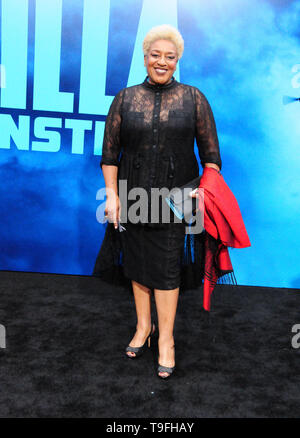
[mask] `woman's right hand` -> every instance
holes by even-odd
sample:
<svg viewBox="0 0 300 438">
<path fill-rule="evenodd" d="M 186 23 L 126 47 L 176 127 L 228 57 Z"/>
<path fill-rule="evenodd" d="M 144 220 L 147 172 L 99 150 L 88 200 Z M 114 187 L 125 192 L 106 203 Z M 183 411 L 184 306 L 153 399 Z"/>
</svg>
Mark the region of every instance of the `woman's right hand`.
<svg viewBox="0 0 300 438">
<path fill-rule="evenodd" d="M 118 227 L 118 222 L 120 221 L 121 211 L 121 204 L 119 198 L 117 194 L 111 191 L 110 192 L 112 193 L 107 194 L 106 203 L 104 212 L 109 221 L 114 223 L 114 228 L 117 229 Z"/>
</svg>

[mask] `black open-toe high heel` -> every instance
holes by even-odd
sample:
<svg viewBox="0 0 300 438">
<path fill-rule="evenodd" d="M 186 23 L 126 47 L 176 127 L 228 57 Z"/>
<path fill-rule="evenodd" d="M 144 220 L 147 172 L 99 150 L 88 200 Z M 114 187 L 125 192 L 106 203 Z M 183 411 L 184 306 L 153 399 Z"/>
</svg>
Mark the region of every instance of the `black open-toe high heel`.
<svg viewBox="0 0 300 438">
<path fill-rule="evenodd" d="M 149 349 L 150 348 L 151 342 L 151 336 L 154 334 L 155 330 L 155 325 L 156 324 L 152 323 L 151 329 L 149 334 L 146 339 L 145 343 L 141 346 L 139 347 L 135 347 L 128 345 L 126 348 L 126 356 L 132 359 L 134 359 L 142 355 L 144 352 L 146 348 L 146 346 L 147 344 Z M 136 355 L 132 356 L 128 355 L 127 352 L 132 352 Z"/>
<path fill-rule="evenodd" d="M 158 377 L 165 380 L 171 377 L 171 376 L 175 369 L 175 364 L 174 367 L 169 367 L 163 366 L 158 363 L 157 374 Z M 158 373 L 168 373 L 168 375 L 166 376 L 162 376 Z M 175 344 L 174 344 L 172 348 L 175 348 Z"/>
</svg>

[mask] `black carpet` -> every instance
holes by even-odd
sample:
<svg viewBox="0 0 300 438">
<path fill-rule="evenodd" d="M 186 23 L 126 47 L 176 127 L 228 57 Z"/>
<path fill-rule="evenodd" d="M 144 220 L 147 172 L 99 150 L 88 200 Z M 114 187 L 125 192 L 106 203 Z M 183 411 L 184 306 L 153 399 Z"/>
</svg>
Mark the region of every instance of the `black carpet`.
<svg viewBox="0 0 300 438">
<path fill-rule="evenodd" d="M 299 370 L 300 349 L 292 348 L 292 326 L 300 323 L 300 290 L 221 285 L 215 287 L 210 316 L 202 309 L 202 289 L 192 290 L 180 295 L 175 330 L 176 358 L 176 374 L 166 382 L 156 377 L 157 346 L 155 340 L 150 349 L 138 360 L 129 360 L 123 351 L 134 334 L 136 320 L 132 295 L 121 288 L 113 288 L 93 277 L 7 272 L 0 272 L 1 283 L 0 323 L 6 327 L 6 349 L 0 349 L 0 417 L 78 417 L 133 418 L 270 417 L 300 417 Z M 153 305 L 153 315 L 156 321 L 156 311 Z"/>
</svg>

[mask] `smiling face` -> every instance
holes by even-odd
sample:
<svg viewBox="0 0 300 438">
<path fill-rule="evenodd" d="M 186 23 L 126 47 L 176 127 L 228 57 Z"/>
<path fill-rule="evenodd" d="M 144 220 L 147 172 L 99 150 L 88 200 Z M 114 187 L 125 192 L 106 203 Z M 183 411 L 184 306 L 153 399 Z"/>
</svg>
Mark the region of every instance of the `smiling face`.
<svg viewBox="0 0 300 438">
<path fill-rule="evenodd" d="M 144 56 L 144 64 L 147 69 L 148 74 L 150 83 L 167 84 L 170 82 L 176 68 L 178 58 L 175 44 L 171 41 L 162 39 L 156 41 L 151 44 L 148 54 Z"/>
</svg>

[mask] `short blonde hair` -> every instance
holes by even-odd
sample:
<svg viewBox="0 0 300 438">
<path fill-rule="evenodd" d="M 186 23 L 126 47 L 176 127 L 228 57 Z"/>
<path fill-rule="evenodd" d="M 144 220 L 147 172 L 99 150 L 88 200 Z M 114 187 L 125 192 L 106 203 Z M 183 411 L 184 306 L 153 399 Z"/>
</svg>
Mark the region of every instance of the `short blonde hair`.
<svg viewBox="0 0 300 438">
<path fill-rule="evenodd" d="M 144 55 L 147 55 L 150 49 L 151 44 L 156 41 L 162 39 L 168 40 L 172 42 L 176 47 L 177 54 L 179 59 L 181 58 L 184 50 L 184 41 L 179 31 L 174 27 L 170 25 L 161 25 L 151 28 L 146 35 L 143 42 L 143 49 Z"/>
</svg>

